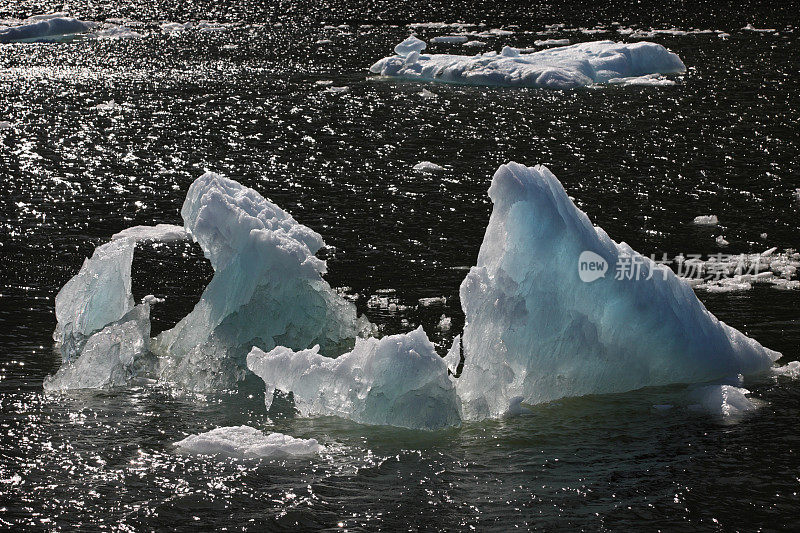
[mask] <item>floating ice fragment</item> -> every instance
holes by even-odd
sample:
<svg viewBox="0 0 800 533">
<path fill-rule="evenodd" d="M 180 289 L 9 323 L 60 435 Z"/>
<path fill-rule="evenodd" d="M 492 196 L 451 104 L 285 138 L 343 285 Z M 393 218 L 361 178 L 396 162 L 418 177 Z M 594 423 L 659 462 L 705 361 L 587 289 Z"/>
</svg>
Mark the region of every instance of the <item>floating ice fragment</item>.
<svg viewBox="0 0 800 533">
<path fill-rule="evenodd" d="M 449 35 L 447 36 L 439 36 L 431 38 L 431 42 L 436 43 L 459 44 L 468 42 L 468 37 L 464 35 Z"/>
<path fill-rule="evenodd" d="M 648 75 L 620 78 L 615 78 L 609 79 L 607 83 L 612 85 L 631 86 L 658 87 L 676 85 L 675 81 L 664 77 L 659 74 L 648 74 Z"/>
<path fill-rule="evenodd" d="M 32 42 L 46 40 L 53 40 L 66 38 L 89 31 L 99 24 L 88 21 L 82 21 L 75 18 L 63 17 L 59 15 L 46 15 L 31 19 L 20 25 L 8 28 L 0 29 L 0 43 L 21 42 Z"/>
<path fill-rule="evenodd" d="M 587 216 L 574 205 L 557 179 L 544 167 L 527 167 L 512 163 L 499 167 L 488 193 L 495 204 L 476 263 L 460 287 L 461 302 L 466 318 L 463 340 L 464 369 L 456 382 L 465 419 L 502 416 L 516 397 L 531 405 L 569 396 L 627 391 L 647 386 L 708 381 L 736 373 L 751 374 L 768 370 L 780 355 L 714 318 L 699 301 L 690 287 L 665 267 L 639 255 L 626 244 L 616 244 L 603 230 L 592 225 Z M 598 255 L 611 273 L 590 282 L 581 282 L 579 258 L 586 250 Z M 613 274 L 622 257 L 639 266 L 640 276 L 618 278 Z"/>
<path fill-rule="evenodd" d="M 729 245 L 729 242 L 722 235 L 718 235 L 715 240 L 717 244 L 718 245 L 722 247 Z"/>
<path fill-rule="evenodd" d="M 465 47 L 473 47 L 477 48 L 486 46 L 487 43 L 483 41 L 475 40 L 469 40 L 471 41 L 464 42 L 463 45 Z"/>
<path fill-rule="evenodd" d="M 295 406 L 302 416 L 337 416 L 365 424 L 388 425 L 418 429 L 433 430 L 460 424 L 459 402 L 452 383 L 448 377 L 446 364 L 436 353 L 423 329 L 419 328 L 407 334 L 357 340 L 354 350 L 335 359 L 320 356 L 318 347 L 297 352 L 280 346 L 267 353 L 255 347 L 247 357 L 247 367 L 264 380 L 266 387 L 266 405 L 270 407 L 275 389 L 293 393 Z"/>
<path fill-rule="evenodd" d="M 328 86 L 323 92 L 331 94 L 344 94 L 348 92 L 349 92 L 350 88 L 349 86 Z"/>
<path fill-rule="evenodd" d="M 0 121 L 0 131 L 3 131 L 13 129 L 13 126 L 11 122 L 7 121 Z"/>
<path fill-rule="evenodd" d="M 693 223 L 699 225 L 718 225 L 718 217 L 715 215 L 701 215 L 693 218 Z"/>
<path fill-rule="evenodd" d="M 404 59 L 411 51 L 405 43 L 397 46 L 404 53 L 382 59 L 370 67 L 372 73 L 388 76 L 428 81 L 435 81 L 475 85 L 545 87 L 564 89 L 606 82 L 612 79 L 637 77 L 657 73 L 664 74 L 685 72 L 685 67 L 678 56 L 657 43 L 643 42 L 631 44 L 598 41 L 538 51 L 530 54 L 520 54 L 516 48 L 505 47 L 502 54 L 493 53 L 471 56 L 442 54 L 421 56 L 412 64 L 407 64 Z M 416 46 L 423 42 L 415 39 Z"/>
<path fill-rule="evenodd" d="M 791 378 L 796 379 L 800 378 L 800 361 L 791 361 L 786 365 L 774 368 L 772 370 L 775 375 L 779 375 L 786 376 Z"/>
<path fill-rule="evenodd" d="M 438 98 L 436 94 L 426 89 L 422 89 L 418 94 L 422 97 L 426 99 L 433 99 Z"/>
<path fill-rule="evenodd" d="M 446 297 L 441 297 L 435 297 L 423 298 L 419 299 L 419 304 L 424 307 L 427 307 L 437 305 L 446 305 Z"/>
<path fill-rule="evenodd" d="M 443 332 L 446 332 L 450 330 L 452 324 L 452 320 L 451 318 L 444 315 L 442 315 L 438 324 L 438 329 Z"/>
<path fill-rule="evenodd" d="M 697 403 L 690 406 L 697 410 L 701 410 L 709 414 L 726 418 L 737 417 L 747 412 L 757 409 L 757 404 L 746 396 L 750 391 L 746 389 L 730 385 L 709 385 L 692 390 L 690 394 L 690 398 Z"/>
<path fill-rule="evenodd" d="M 125 26 L 112 25 L 104 29 L 92 33 L 91 36 L 101 39 L 130 39 L 143 37 L 143 35 Z"/>
<path fill-rule="evenodd" d="M 227 457 L 240 458 L 285 457 L 292 456 L 308 456 L 323 452 L 325 448 L 314 439 L 302 439 L 275 432 L 268 435 L 257 429 L 249 426 L 219 427 L 197 435 L 191 435 L 175 443 L 180 452 L 207 455 L 218 455 Z"/>
<path fill-rule="evenodd" d="M 413 166 L 413 170 L 423 172 L 437 172 L 445 169 L 441 166 L 436 164 L 429 161 L 423 161 Z"/>
<path fill-rule="evenodd" d="M 401 43 L 395 46 L 394 50 L 397 55 L 405 57 L 412 52 L 420 52 L 427 47 L 426 43 L 413 35 L 411 35 Z"/>
<path fill-rule="evenodd" d="M 570 39 L 546 39 L 544 40 L 538 40 L 534 41 L 534 45 L 538 47 L 559 46 L 564 46 L 570 44 Z"/>
</svg>

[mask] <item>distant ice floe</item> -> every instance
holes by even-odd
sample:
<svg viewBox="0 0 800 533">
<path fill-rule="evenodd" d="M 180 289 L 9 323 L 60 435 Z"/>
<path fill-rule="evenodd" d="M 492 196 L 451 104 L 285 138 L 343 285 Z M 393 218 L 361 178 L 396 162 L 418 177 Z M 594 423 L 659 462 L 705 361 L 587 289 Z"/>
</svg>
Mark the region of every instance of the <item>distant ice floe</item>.
<svg viewBox="0 0 800 533">
<path fill-rule="evenodd" d="M 254 458 L 277 458 L 309 456 L 323 452 L 325 448 L 314 439 L 302 439 L 275 432 L 268 434 L 249 426 L 231 426 L 218 428 L 196 435 L 191 435 L 174 444 L 180 452 L 187 453 L 249 459 Z"/>
<path fill-rule="evenodd" d="M 247 357 L 248 368 L 264 380 L 266 387 L 265 400 L 269 408 L 275 389 L 293 393 L 295 406 L 303 416 L 339 416 L 361 423 L 379 425 L 390 425 L 415 429 L 433 430 L 461 424 L 460 405 L 453 384 L 448 377 L 445 361 L 439 356 L 421 327 L 409 333 L 381 338 L 358 339 L 354 350 L 335 359 L 320 356 L 318 347 L 297 352 L 280 346 L 267 353 L 255 347 Z"/>
<path fill-rule="evenodd" d="M 435 43 L 460 44 L 465 43 L 469 40 L 467 36 L 463 35 L 449 35 L 445 36 L 439 36 L 431 38 L 431 42 Z"/>
<path fill-rule="evenodd" d="M 541 87 L 565 89 L 599 83 L 606 83 L 613 79 L 641 77 L 646 75 L 680 73 L 685 72 L 685 66 L 678 56 L 657 43 L 643 42 L 628 44 L 603 41 L 584 43 L 523 54 L 519 49 L 506 46 L 499 55 L 495 52 L 468 56 L 444 54 L 425 55 L 421 54 L 427 44 L 413 35 L 395 47 L 395 56 L 384 58 L 372 65 L 371 72 L 385 76 L 428 81 L 493 86 Z M 649 80 L 650 85 L 656 84 L 654 80 Z"/>
<path fill-rule="evenodd" d="M 611 85 L 630 86 L 655 87 L 660 87 L 676 85 L 675 81 L 667 78 L 659 74 L 649 74 L 647 75 L 623 78 L 615 78 L 609 79 L 607 83 Z"/>
<path fill-rule="evenodd" d="M 701 215 L 693 218 L 693 223 L 699 225 L 709 225 L 714 226 L 718 224 L 718 217 L 715 215 Z"/>
<path fill-rule="evenodd" d="M 430 173 L 444 170 L 444 168 L 438 164 L 427 161 L 423 161 L 414 165 L 413 170 L 421 172 L 426 172 Z"/>
<path fill-rule="evenodd" d="M 565 46 L 570 44 L 570 39 L 546 39 L 544 40 L 538 40 L 534 41 L 534 45 L 538 47 L 559 46 Z"/>
<path fill-rule="evenodd" d="M 17 26 L 0 29 L 0 43 L 49 41 L 47 40 L 62 40 L 71 38 L 78 34 L 87 32 L 98 26 L 97 22 L 85 21 L 66 16 L 63 12 L 54 14 L 33 16 Z"/>
</svg>

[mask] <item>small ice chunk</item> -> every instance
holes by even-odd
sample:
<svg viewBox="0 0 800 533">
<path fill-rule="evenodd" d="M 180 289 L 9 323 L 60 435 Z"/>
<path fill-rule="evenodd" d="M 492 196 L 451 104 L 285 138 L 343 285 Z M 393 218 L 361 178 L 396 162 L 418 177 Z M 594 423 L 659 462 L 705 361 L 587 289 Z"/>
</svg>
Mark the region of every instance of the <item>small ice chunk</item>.
<svg viewBox="0 0 800 533">
<path fill-rule="evenodd" d="M 162 303 L 166 300 L 164 298 L 160 298 L 155 296 L 155 295 L 150 294 L 143 297 L 142 302 L 142 303 L 146 303 L 151 306 L 157 304 Z"/>
<path fill-rule="evenodd" d="M 504 46 L 501 52 L 501 56 L 506 57 L 519 57 L 520 55 L 520 50 L 517 48 L 512 47 L 508 46 Z"/>
<path fill-rule="evenodd" d="M 420 52 L 427 47 L 426 43 L 413 35 L 411 35 L 401 43 L 395 46 L 394 50 L 396 54 L 404 57 L 413 52 Z"/>
<path fill-rule="evenodd" d="M 715 240 L 717 244 L 718 245 L 723 247 L 729 245 L 729 242 L 722 235 L 718 235 Z"/>
<path fill-rule="evenodd" d="M 160 29 L 165 33 L 170 33 L 184 31 L 192 26 L 191 22 L 182 23 L 172 22 L 165 22 L 160 25 Z"/>
<path fill-rule="evenodd" d="M 769 235 L 765 232 L 760 234 L 760 238 L 763 240 L 766 240 L 768 236 Z"/>
<path fill-rule="evenodd" d="M 130 39 L 143 37 L 143 35 L 125 26 L 119 26 L 113 25 L 104 29 L 96 31 L 91 36 L 102 39 Z"/>
<path fill-rule="evenodd" d="M 459 44 L 464 43 L 468 41 L 468 37 L 464 35 L 449 35 L 445 36 L 438 36 L 431 39 L 431 42 L 436 43 Z"/>
<path fill-rule="evenodd" d="M 710 385 L 694 389 L 690 394 L 690 398 L 697 403 L 692 406 L 709 414 L 726 418 L 739 416 L 747 412 L 757 409 L 757 404 L 746 396 L 750 391 L 746 389 L 730 385 Z"/>
<path fill-rule="evenodd" d="M 7 121 L 0 121 L 0 131 L 3 131 L 13 129 L 13 126 L 11 122 Z"/>
<path fill-rule="evenodd" d="M 113 111 L 121 109 L 123 107 L 117 103 L 113 99 L 108 101 L 102 102 L 93 106 L 93 109 L 100 111 Z"/>
<path fill-rule="evenodd" d="M 796 379 L 800 378 L 800 361 L 791 361 L 786 365 L 778 367 L 773 368 L 772 371 L 775 375 L 779 375 L 786 376 L 791 378 Z"/>
<path fill-rule="evenodd" d="M 249 426 L 232 426 L 218 428 L 195 435 L 191 435 L 175 443 L 179 451 L 186 453 L 221 456 L 246 459 L 253 458 L 276 457 L 308 456 L 323 452 L 325 448 L 314 439 L 302 439 L 275 432 L 268 434 Z"/>
<path fill-rule="evenodd" d="M 427 307 L 437 305 L 446 305 L 446 297 L 442 296 L 443 297 L 433 297 L 423 298 L 419 299 L 419 304 L 424 307 Z"/>
<path fill-rule="evenodd" d="M 446 332 L 450 330 L 452 323 L 452 319 L 443 314 L 440 319 L 439 323 L 438 324 L 438 329 L 443 332 Z"/>
<path fill-rule="evenodd" d="M 718 217 L 715 215 L 701 215 L 693 218 L 693 223 L 699 225 L 718 225 Z"/>
<path fill-rule="evenodd" d="M 426 99 L 433 99 L 438 98 L 436 94 L 426 89 L 422 89 L 422 91 L 418 94 L 422 97 Z"/>
<path fill-rule="evenodd" d="M 471 41 L 464 42 L 462 46 L 467 47 L 476 48 L 485 47 L 487 43 L 483 41 L 477 40 L 469 40 Z"/>
<path fill-rule="evenodd" d="M 445 169 L 441 166 L 436 164 L 429 161 L 423 161 L 413 166 L 413 170 L 423 172 L 437 172 Z"/>
<path fill-rule="evenodd" d="M 646 74 L 648 75 L 620 78 L 612 78 L 607 81 L 607 83 L 612 85 L 629 86 L 658 87 L 676 85 L 675 81 L 664 77 L 659 74 Z"/>
<path fill-rule="evenodd" d="M 385 425 L 431 430 L 460 425 L 460 409 L 454 386 L 448 377 L 446 364 L 438 355 L 423 329 L 419 328 L 409 333 L 381 338 L 357 339 L 354 350 L 335 359 L 320 356 L 319 347 L 295 352 L 285 347 L 278 347 L 267 353 L 254 347 L 247 357 L 247 367 L 264 380 L 266 387 L 265 401 L 270 407 L 275 389 L 292 393 L 296 407 L 302 416 L 339 416 L 364 424 Z"/>
<path fill-rule="evenodd" d="M 344 94 L 350 91 L 350 87 L 348 86 L 329 86 L 323 91 L 324 93 L 335 94 Z"/>
<path fill-rule="evenodd" d="M 534 41 L 534 45 L 538 47 L 561 46 L 570 45 L 570 39 L 546 39 L 544 40 L 538 40 Z"/>
</svg>

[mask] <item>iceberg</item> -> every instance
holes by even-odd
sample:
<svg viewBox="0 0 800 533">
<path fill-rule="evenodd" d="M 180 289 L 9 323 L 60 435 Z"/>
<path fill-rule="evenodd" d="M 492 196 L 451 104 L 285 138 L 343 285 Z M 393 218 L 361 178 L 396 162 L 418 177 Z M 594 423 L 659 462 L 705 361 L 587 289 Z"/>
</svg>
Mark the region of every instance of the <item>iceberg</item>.
<svg viewBox="0 0 800 533">
<path fill-rule="evenodd" d="M 218 428 L 196 435 L 191 435 L 175 443 L 179 451 L 186 453 L 223 456 L 237 458 L 295 457 L 300 456 L 308 456 L 323 452 L 325 448 L 314 439 L 302 439 L 275 432 L 266 435 L 258 429 L 248 426 L 231 426 Z"/>
<path fill-rule="evenodd" d="M 275 389 L 293 394 L 295 406 L 302 416 L 337 416 L 365 424 L 397 426 L 414 429 L 434 430 L 459 425 L 461 421 L 459 401 L 454 387 L 448 376 L 446 363 L 436 352 L 423 329 L 419 328 L 409 333 L 381 338 L 358 339 L 353 350 L 333 360 L 319 354 L 319 347 L 296 352 L 284 347 L 278 347 L 267 353 L 255 347 L 247 357 L 247 367 L 266 383 L 265 404 L 270 407 Z"/>
<path fill-rule="evenodd" d="M 417 80 L 488 86 L 539 87 L 566 89 L 598 83 L 606 83 L 613 79 L 636 78 L 647 75 L 681 73 L 685 71 L 685 66 L 679 57 L 662 46 L 651 42 L 640 42 L 631 44 L 602 41 L 583 43 L 528 53 L 523 53 L 511 47 L 505 47 L 502 53 L 491 52 L 470 56 L 444 54 L 420 55 L 425 46 L 424 42 L 412 36 L 395 48 L 395 56 L 383 58 L 371 66 L 370 72 L 386 76 Z"/>
<path fill-rule="evenodd" d="M 514 405 L 543 403 L 567 396 L 619 392 L 672 383 L 702 383 L 737 374 L 752 374 L 767 371 L 780 356 L 715 318 L 696 297 L 691 287 L 666 267 L 640 255 L 624 243 L 617 244 L 576 207 L 554 175 L 544 166 L 528 167 L 511 162 L 498 168 L 489 190 L 494 207 L 477 260 L 459 289 L 466 325 L 447 359 L 452 369 L 458 342 L 463 346 L 463 369 L 456 383 L 465 420 L 501 416 Z"/>
<path fill-rule="evenodd" d="M 72 17 L 58 16 L 64 14 L 58 14 L 54 16 L 46 15 L 29 19 L 20 25 L 8 28 L 0 29 L 0 43 L 23 42 L 30 42 L 63 38 L 86 32 L 96 27 L 97 23 L 89 21 L 83 21 Z"/>
<path fill-rule="evenodd" d="M 162 358 L 160 378 L 195 390 L 207 390 L 229 385 L 243 377 L 247 352 L 255 345 L 267 351 L 279 345 L 301 350 L 318 344 L 325 355 L 336 356 L 350 348 L 358 335 L 370 333 L 372 326 L 364 317 L 357 316 L 355 305 L 334 291 L 322 277 L 327 265 L 314 255 L 325 243 L 319 234 L 298 222 L 281 208 L 265 199 L 257 192 L 234 181 L 210 172 L 198 178 L 190 187 L 181 212 L 186 230 L 200 246 L 214 270 L 214 276 L 193 310 L 172 329 L 163 332 L 152 341 L 151 350 Z"/>
</svg>

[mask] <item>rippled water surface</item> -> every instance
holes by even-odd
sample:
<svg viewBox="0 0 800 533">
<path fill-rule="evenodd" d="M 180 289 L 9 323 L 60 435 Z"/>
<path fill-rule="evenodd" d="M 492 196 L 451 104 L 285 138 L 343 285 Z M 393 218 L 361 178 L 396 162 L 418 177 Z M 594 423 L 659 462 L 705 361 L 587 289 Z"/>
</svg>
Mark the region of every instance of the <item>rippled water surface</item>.
<svg viewBox="0 0 800 533">
<path fill-rule="evenodd" d="M 475 258 L 491 208 L 486 192 L 494 169 L 506 161 L 547 165 L 596 224 L 644 254 L 735 253 L 797 247 L 800 234 L 800 74 L 800 22 L 790 6 L 643 4 L 631 12 L 619 1 L 592 9 L 576 4 L 539 4 L 520 10 L 478 2 L 276 3 L 272 6 L 246 0 L 181 4 L 138 1 L 117 5 L 76 1 L 70 11 L 89 20 L 123 17 L 143 38 L 125 40 L 76 40 L 64 43 L 0 45 L 0 118 L 13 126 L 0 132 L 0 527 L 115 529 L 477 529 L 740 530 L 800 528 L 800 383 L 770 377 L 745 383 L 762 407 L 738 420 L 723 420 L 690 410 L 683 386 L 573 399 L 536 407 L 528 415 L 432 433 L 363 426 L 336 419 L 297 420 L 278 411 L 267 416 L 259 386 L 248 382 L 237 391 L 203 396 L 151 386 L 64 396 L 44 395 L 41 381 L 60 365 L 52 343 L 54 295 L 98 244 L 134 224 L 181 223 L 179 212 L 188 185 L 205 170 L 214 170 L 256 189 L 322 235 L 327 243 L 328 281 L 354 298 L 360 310 L 389 334 L 423 325 L 442 354 L 463 323 L 457 288 Z M 369 76 L 368 67 L 408 34 L 410 22 L 458 21 L 515 31 L 512 35 L 486 39 L 488 50 L 550 38 L 625 40 L 614 28 L 719 30 L 730 34 L 655 35 L 651 38 L 681 55 L 689 70 L 671 87 L 593 87 L 571 91 L 483 88 L 385 81 Z M 134 295 L 156 294 L 168 300 L 154 309 L 154 334 L 173 325 L 192 308 L 212 274 L 198 247 L 181 243 L 140 249 L 134 262 Z M 800 292 L 758 287 L 748 292 L 698 295 L 717 316 L 795 361 L 800 355 Z M 192 433 L 239 423 L 321 441 L 327 451 L 313 459 L 237 460 L 177 454 L 173 443 Z M 61 10 L 63 4 L 43 1 L 1 1 L 0 19 Z M 159 23 L 205 20 L 225 24 L 212 31 L 162 32 Z M 695 215 L 718 214 L 721 226 L 707 229 L 690 224 Z M 426 175 L 411 168 L 426 159 L 446 168 Z M 453 29 L 420 28 L 421 37 L 449 34 Z M 446 297 L 446 303 L 422 307 L 419 298 Z M 454 319 L 449 332 L 437 327 L 443 314 Z M 436 44 L 430 51 L 459 51 L 459 45 Z M 120 105 L 109 111 L 94 106 L 111 100 Z M 775 32 L 742 31 L 747 23 Z M 721 249 L 714 239 L 721 234 L 731 244 Z M 548 34 L 539 33 L 553 23 L 565 24 Z M 344 93 L 326 92 L 329 86 L 350 88 Z"/>
</svg>

